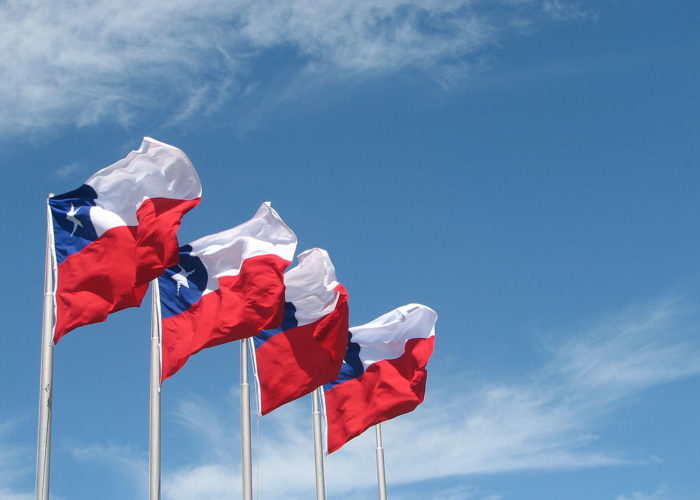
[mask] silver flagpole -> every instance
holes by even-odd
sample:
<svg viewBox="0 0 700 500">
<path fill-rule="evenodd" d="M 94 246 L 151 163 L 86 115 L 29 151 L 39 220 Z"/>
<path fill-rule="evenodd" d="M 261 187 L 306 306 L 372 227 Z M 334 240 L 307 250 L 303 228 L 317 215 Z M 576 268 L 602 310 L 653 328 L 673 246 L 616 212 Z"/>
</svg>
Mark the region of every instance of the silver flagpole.
<svg viewBox="0 0 700 500">
<path fill-rule="evenodd" d="M 247 355 L 249 338 L 245 338 L 240 340 L 241 368 L 241 444 L 242 466 L 242 487 L 244 500 L 252 500 L 253 496 L 252 489 L 252 461 L 251 438 L 250 394 L 250 388 L 248 380 L 248 366 Z"/>
<path fill-rule="evenodd" d="M 376 444 L 376 451 L 377 473 L 378 480 L 379 500 L 387 500 L 387 494 L 384 459 L 384 452 L 382 442 L 381 428 L 380 424 L 375 424 Z"/>
<path fill-rule="evenodd" d="M 54 287 L 53 236 L 51 211 L 47 201 L 47 230 L 45 264 L 41 353 L 38 434 L 37 441 L 36 500 L 48 500 L 49 496 L 50 463 L 51 429 L 53 362 L 54 296 Z M 50 192 L 49 198 L 54 195 Z"/>
<path fill-rule="evenodd" d="M 315 467 L 316 483 L 316 496 L 317 500 L 326 500 L 324 469 L 323 444 L 322 440 L 321 415 L 319 408 L 319 398 L 323 396 L 319 392 L 323 389 L 319 387 L 311 393 L 312 399 L 312 416 L 314 444 Z"/>
<path fill-rule="evenodd" d="M 149 433 L 150 437 L 149 444 L 149 500 L 159 500 L 161 485 L 160 481 L 161 463 L 161 419 L 160 414 L 161 410 L 160 387 L 161 365 L 161 320 L 160 299 L 158 279 L 152 280 L 151 295 L 152 300 L 151 333 L 150 380 L 150 410 Z"/>
</svg>

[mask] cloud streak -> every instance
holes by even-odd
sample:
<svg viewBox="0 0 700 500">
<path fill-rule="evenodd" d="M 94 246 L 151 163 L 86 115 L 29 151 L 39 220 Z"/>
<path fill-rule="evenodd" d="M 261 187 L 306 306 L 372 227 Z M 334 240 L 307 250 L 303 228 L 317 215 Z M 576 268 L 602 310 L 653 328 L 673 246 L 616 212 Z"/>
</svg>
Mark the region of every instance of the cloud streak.
<svg viewBox="0 0 700 500">
<path fill-rule="evenodd" d="M 668 493 L 666 485 L 663 485 L 653 493 L 648 494 L 641 492 L 635 492 L 628 496 L 626 495 L 621 495 L 617 496 L 615 500 L 669 500 L 672 498 Z"/>
<path fill-rule="evenodd" d="M 646 463 L 644 459 L 626 455 L 624 450 L 608 449 L 594 433 L 612 413 L 648 388 L 700 374 L 700 347 L 696 324 L 678 301 L 668 301 L 606 319 L 597 326 L 561 338 L 568 339 L 549 346 L 547 363 L 513 383 L 488 383 L 478 387 L 468 384 L 469 373 L 456 374 L 454 380 L 432 380 L 427 401 L 411 415 L 398 418 L 383 426 L 388 456 L 388 478 L 394 487 L 449 477 L 466 477 L 526 470 L 541 471 Z M 227 407 L 223 410 L 196 396 L 183 399 L 168 420 L 194 436 L 196 453 L 183 455 L 186 462 L 166 464 L 163 482 L 164 499 L 177 500 L 195 498 L 225 499 L 238 494 L 240 469 L 238 437 L 222 414 L 233 415 L 236 397 L 227 397 Z M 313 463 L 308 400 L 304 398 L 257 421 L 258 431 L 254 430 L 255 482 L 259 498 L 303 499 L 313 495 Z M 326 459 L 326 476 L 329 493 L 337 498 L 358 498 L 375 489 L 373 435 L 369 431 Z M 92 460 L 98 457 L 145 485 L 143 457 L 130 448 L 111 446 L 79 448 L 73 456 Z M 502 498 L 499 494 L 487 496 L 465 488 L 440 492 L 436 498 Z M 663 489 L 648 496 L 635 492 L 631 498 L 663 498 Z"/>
<path fill-rule="evenodd" d="M 85 126 L 105 120 L 126 124 L 146 115 L 170 124 L 211 113 L 233 98 L 243 98 L 248 89 L 268 83 L 274 77 L 262 75 L 266 57 L 278 49 L 288 50 L 289 81 L 302 73 L 317 80 L 380 75 L 408 68 L 434 73 L 442 66 L 462 75 L 476 57 L 506 34 L 544 22 L 576 19 L 583 11 L 567 2 L 532 0 L 485 2 L 470 0 L 370 0 L 358 1 L 325 0 L 320 2 L 259 0 L 235 0 L 230 2 L 174 0 L 166 2 L 123 0 L 59 0 L 47 3 L 36 0 L 14 0 L 0 4 L 0 65 L 4 90 L 0 98 L 0 133 L 11 134 L 42 131 L 57 125 Z"/>
<path fill-rule="evenodd" d="M 0 423 L 0 500 L 29 500 L 33 498 L 33 494 L 21 488 L 18 484 L 30 476 L 34 469 L 32 460 L 33 456 L 30 449 L 23 447 L 10 444 L 12 435 L 20 425 L 20 421 L 14 420 Z"/>
<path fill-rule="evenodd" d="M 574 334 L 549 349 L 549 361 L 517 383 L 493 383 L 478 387 L 446 380 L 433 380 L 428 400 L 410 416 L 398 418 L 384 426 L 390 482 L 395 486 L 448 477 L 471 476 L 527 470 L 545 471 L 646 462 L 638 457 L 625 456 L 624 450 L 606 449 L 594 432 L 612 412 L 648 388 L 700 374 L 700 351 L 695 328 L 677 302 L 665 302 L 643 310 L 632 311 L 604 321 L 599 326 Z M 202 452 L 201 459 L 167 468 L 163 482 L 165 498 L 176 500 L 200 497 L 223 499 L 239 492 L 238 443 L 220 417 L 218 411 L 203 399 L 184 399 L 172 419 L 197 437 Z M 307 498 L 313 494 L 313 459 L 310 441 L 308 400 L 303 400 L 272 413 L 257 423 L 262 430 L 254 448 L 259 465 L 256 475 L 260 498 Z M 328 492 L 337 498 L 356 498 L 374 489 L 373 433 L 366 433 L 326 459 Z M 444 491 L 444 497 L 478 497 L 477 491 Z M 460 374 L 455 380 L 469 380 L 468 374 Z"/>
</svg>

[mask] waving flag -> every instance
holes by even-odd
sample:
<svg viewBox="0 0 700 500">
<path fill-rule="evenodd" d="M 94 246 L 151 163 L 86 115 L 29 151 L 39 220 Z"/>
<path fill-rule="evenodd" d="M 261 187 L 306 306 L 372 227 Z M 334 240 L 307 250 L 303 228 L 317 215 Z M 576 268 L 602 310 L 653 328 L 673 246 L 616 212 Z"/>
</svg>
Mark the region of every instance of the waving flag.
<svg viewBox="0 0 700 500">
<path fill-rule="evenodd" d="M 201 195 L 201 184 L 192 163 L 180 149 L 145 137 L 140 148 L 116 163 L 97 172 L 78 189 L 49 199 L 52 216 L 56 271 L 56 316 L 54 342 L 73 329 L 83 325 L 104 321 L 109 313 L 140 305 L 149 282 L 178 261 L 178 245 L 176 235 L 183 215 L 199 203 Z"/>
<path fill-rule="evenodd" d="M 326 412 L 327 452 L 332 453 L 371 426 L 411 411 L 423 401 L 427 374 L 426 366 L 434 347 L 434 326 L 438 315 L 431 308 L 418 304 L 410 304 L 398 308 L 364 325 L 351 328 L 345 358 L 340 375 L 334 382 L 324 385 L 323 389 Z"/>
<path fill-rule="evenodd" d="M 282 322 L 284 306 L 284 289 L 283 274 L 293 258 L 297 241 L 296 237 L 267 201 L 262 204 L 252 219 L 234 228 L 201 238 L 181 248 L 179 264 L 166 270 L 159 280 L 162 321 L 162 365 L 161 380 L 165 380 L 179 370 L 191 355 L 205 348 L 257 335 L 261 330 L 278 327 Z"/>
<path fill-rule="evenodd" d="M 298 256 L 300 264 L 284 274 L 285 293 L 284 318 L 279 328 L 263 331 L 253 339 L 254 349 L 254 367 L 260 400 L 258 406 L 260 414 L 264 415 L 284 404 L 296 399 L 333 380 L 338 377 L 347 344 L 348 318 L 347 294 L 343 286 L 336 281 L 335 270 L 327 252 L 322 249 L 315 248 L 304 252 Z"/>
</svg>

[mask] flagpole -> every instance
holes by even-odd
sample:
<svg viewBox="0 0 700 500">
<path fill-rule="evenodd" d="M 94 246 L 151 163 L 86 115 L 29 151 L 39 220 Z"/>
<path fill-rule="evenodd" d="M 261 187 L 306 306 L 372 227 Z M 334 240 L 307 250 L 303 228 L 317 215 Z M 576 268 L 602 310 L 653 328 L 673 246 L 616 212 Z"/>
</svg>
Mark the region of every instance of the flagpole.
<svg viewBox="0 0 700 500">
<path fill-rule="evenodd" d="M 241 444 L 242 466 L 242 480 L 243 500 L 252 500 L 253 496 L 252 491 L 252 461 L 251 438 L 250 394 L 250 388 L 248 380 L 248 361 L 247 354 L 249 338 L 244 338 L 240 340 L 241 370 Z"/>
<path fill-rule="evenodd" d="M 39 410 L 37 446 L 36 495 L 37 500 L 48 500 L 49 496 L 50 462 L 52 402 L 53 368 L 53 352 L 54 344 L 53 340 L 54 318 L 54 293 L 53 238 L 51 210 L 47 199 L 47 229 L 46 246 L 42 330 L 39 405 Z M 54 195 L 50 192 L 49 198 Z"/>
<path fill-rule="evenodd" d="M 316 496 L 317 500 L 325 500 L 326 496 L 325 486 L 324 469 L 323 444 L 322 439 L 321 416 L 319 408 L 319 398 L 323 396 L 319 393 L 323 388 L 317 388 L 312 394 L 312 415 L 314 446 L 315 466 L 316 484 Z"/>
<path fill-rule="evenodd" d="M 158 279 L 152 280 L 151 294 L 152 302 L 151 325 L 150 379 L 149 460 L 149 500 L 160 500 L 161 450 L 161 400 L 160 396 L 161 358 L 161 321 L 160 298 Z"/>
<path fill-rule="evenodd" d="M 385 470 L 384 457 L 384 451 L 382 443 L 381 424 L 375 424 L 376 446 L 376 451 L 377 473 L 378 480 L 379 500 L 387 500 L 387 494 Z"/>
</svg>

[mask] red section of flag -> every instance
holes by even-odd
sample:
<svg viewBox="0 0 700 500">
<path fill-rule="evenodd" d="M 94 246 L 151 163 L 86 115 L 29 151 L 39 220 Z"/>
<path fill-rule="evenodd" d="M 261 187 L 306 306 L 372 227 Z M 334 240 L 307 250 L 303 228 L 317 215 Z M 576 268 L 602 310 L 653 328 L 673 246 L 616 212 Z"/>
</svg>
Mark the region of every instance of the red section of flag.
<svg viewBox="0 0 700 500">
<path fill-rule="evenodd" d="M 80 326 L 104 321 L 110 313 L 129 307 L 139 306 L 149 285 L 135 286 L 135 227 L 119 226 L 108 231 L 99 239 L 88 245 L 79 252 L 70 256 L 58 266 L 57 275 L 56 304 L 56 323 L 54 333 L 54 343 L 58 342 L 66 333 Z"/>
<path fill-rule="evenodd" d="M 136 284 L 145 284 L 161 275 L 166 268 L 176 265 L 179 260 L 179 247 L 177 235 L 183 216 L 200 202 L 199 198 L 191 200 L 183 200 L 163 198 L 154 198 L 144 201 L 137 211 L 138 226 L 136 248 L 137 269 Z"/>
<path fill-rule="evenodd" d="M 176 200 L 158 198 L 145 200 L 137 212 L 139 227 L 117 226 L 107 231 L 79 252 L 71 255 L 57 267 L 56 304 L 56 322 L 53 342 L 57 342 L 68 332 L 80 326 L 105 321 L 109 314 L 126 308 L 139 306 L 151 280 L 157 278 L 167 267 L 177 263 L 178 257 L 176 235 L 182 215 L 198 204 L 199 200 Z"/>
<path fill-rule="evenodd" d="M 413 410 L 424 400 L 427 373 L 425 368 L 434 348 L 434 337 L 425 338 L 415 338 L 407 341 L 404 354 L 399 358 L 379 361 L 370 365 L 361 376 L 338 384 L 325 393 L 325 400 L 327 419 L 328 452 L 332 453 L 340 448 L 346 443 L 372 426 Z"/>
<path fill-rule="evenodd" d="M 162 319 L 162 363 L 161 380 L 164 380 L 177 372 L 186 362 L 189 357 L 205 348 L 257 335 L 262 330 L 278 327 L 282 321 L 284 301 L 283 273 L 290 262 L 272 254 L 267 254 L 244 259 L 239 275 L 219 277 L 219 288 L 215 291 L 202 295 L 201 299 L 183 313 Z"/>
<path fill-rule="evenodd" d="M 264 415 L 284 404 L 311 392 L 321 385 L 334 381 L 338 376 L 347 345 L 348 319 L 348 300 L 347 293 L 342 285 L 337 285 L 335 289 L 340 293 L 335 309 L 329 314 L 312 323 L 287 330 L 273 336 L 255 351 L 258 379 L 260 384 L 261 412 Z"/>
</svg>

